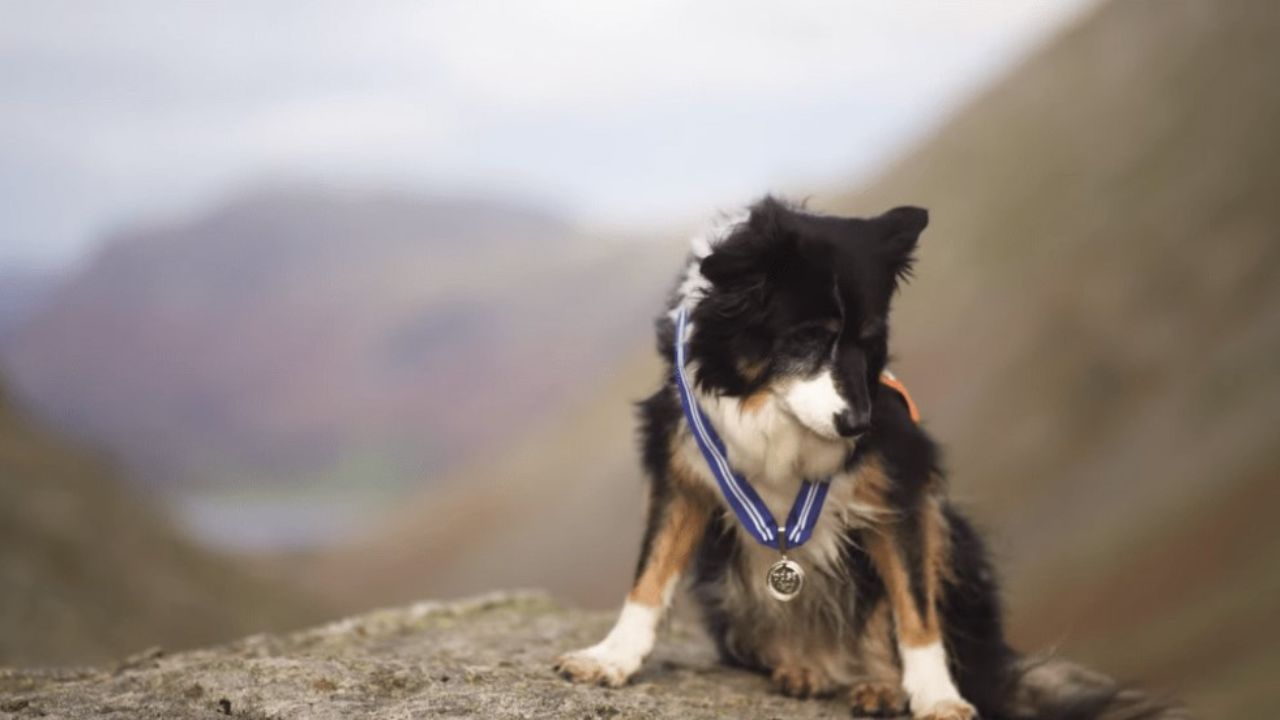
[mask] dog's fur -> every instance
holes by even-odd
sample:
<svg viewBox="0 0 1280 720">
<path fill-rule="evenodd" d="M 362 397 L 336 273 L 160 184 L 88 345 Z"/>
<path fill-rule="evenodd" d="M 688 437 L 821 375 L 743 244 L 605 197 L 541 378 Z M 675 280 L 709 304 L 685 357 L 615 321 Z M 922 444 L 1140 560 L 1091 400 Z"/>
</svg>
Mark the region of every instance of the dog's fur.
<svg viewBox="0 0 1280 720">
<path fill-rule="evenodd" d="M 616 625 L 600 644 L 558 658 L 559 672 L 574 680 L 620 686 L 636 671 L 653 646 L 657 626 L 681 575 L 692 568 L 692 589 L 725 662 L 770 674 L 781 692 L 814 697 L 846 690 L 855 715 L 882 716 L 911 712 L 916 718 L 1101 718 L 1173 717 L 1177 714 L 1064 661 L 1020 659 L 1005 643 L 995 578 L 980 536 L 947 500 L 936 446 L 910 415 L 907 398 L 879 381 L 887 361 L 889 301 L 910 271 L 918 238 L 929 220 L 925 210 L 902 206 L 870 219 L 822 216 L 768 197 L 695 241 L 694 253 L 667 312 L 658 322 L 658 348 L 669 369 L 665 386 L 641 404 L 644 464 L 651 481 L 648 521 L 634 583 Z M 810 541 L 790 553 L 807 570 L 807 585 L 794 601 L 784 604 L 766 594 L 763 575 L 778 554 L 751 538 L 728 509 L 686 425 L 673 379 L 674 311 L 683 305 L 690 315 L 687 351 L 696 399 L 720 435 L 732 466 L 750 481 L 777 519 L 786 517 L 801 480 L 832 478 L 828 499 Z"/>
</svg>

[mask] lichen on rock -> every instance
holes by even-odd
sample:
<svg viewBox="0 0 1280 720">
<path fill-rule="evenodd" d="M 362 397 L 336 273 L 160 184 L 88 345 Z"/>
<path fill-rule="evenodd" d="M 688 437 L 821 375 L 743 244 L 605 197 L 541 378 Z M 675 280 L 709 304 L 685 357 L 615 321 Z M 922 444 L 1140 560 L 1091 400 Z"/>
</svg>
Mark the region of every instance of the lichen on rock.
<svg viewBox="0 0 1280 720">
<path fill-rule="evenodd" d="M 594 642 L 610 627 L 610 615 L 564 609 L 539 592 L 495 593 L 455 602 L 425 602 L 402 608 L 380 610 L 286 635 L 255 635 L 226 645 L 168 655 L 157 649 L 137 654 L 113 667 L 73 670 L 0 669 L 0 718 L 27 717 L 165 720 L 239 718 L 254 720 L 304 718 L 311 720 L 442 718 L 791 718 L 848 717 L 848 707 L 837 701 L 797 701 L 774 694 L 762 676 L 720 666 L 708 641 L 695 627 L 676 621 L 666 628 L 653 657 L 628 687 L 613 689 L 573 685 L 554 674 L 550 662 L 557 653 Z"/>
</svg>

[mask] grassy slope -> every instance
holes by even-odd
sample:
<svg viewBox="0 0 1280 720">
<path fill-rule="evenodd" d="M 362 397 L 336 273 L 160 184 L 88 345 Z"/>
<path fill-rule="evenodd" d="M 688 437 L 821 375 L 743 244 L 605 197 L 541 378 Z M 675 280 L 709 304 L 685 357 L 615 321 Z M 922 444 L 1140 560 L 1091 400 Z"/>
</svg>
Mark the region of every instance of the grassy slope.
<svg viewBox="0 0 1280 720">
<path fill-rule="evenodd" d="M 182 543 L 146 504 L 124 495 L 101 458 L 92 455 L 30 425 L 14 411 L 0 391 L 0 664 L 76 664 L 100 662 L 156 644 L 172 649 L 225 640 L 249 632 L 302 625 L 317 619 L 316 613 L 276 586 L 247 577 L 227 564 Z"/>
<path fill-rule="evenodd" d="M 868 190 L 820 203 L 840 210 L 866 210 L 904 201 L 928 205 L 934 220 L 916 282 L 902 298 L 895 323 L 899 365 L 950 451 L 956 487 L 993 529 L 1010 578 L 1016 633 L 1027 645 L 1053 644 L 1113 672 L 1179 688 L 1210 717 L 1255 716 L 1280 704 L 1280 691 L 1264 677 L 1280 667 L 1274 623 L 1280 579 L 1280 527 L 1267 518 L 1278 499 L 1275 433 L 1280 417 L 1280 253 L 1275 227 L 1280 226 L 1280 86 L 1273 73 L 1280 64 L 1280 12 L 1266 0 L 1234 0 L 1222 3 L 1116 2 L 1103 7 L 966 110 Z"/>
</svg>

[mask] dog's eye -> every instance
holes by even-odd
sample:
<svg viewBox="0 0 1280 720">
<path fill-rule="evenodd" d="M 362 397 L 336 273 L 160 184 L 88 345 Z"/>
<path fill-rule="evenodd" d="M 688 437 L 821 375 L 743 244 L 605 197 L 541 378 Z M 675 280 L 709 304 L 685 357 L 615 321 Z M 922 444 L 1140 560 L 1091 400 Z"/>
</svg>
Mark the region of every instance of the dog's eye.
<svg viewBox="0 0 1280 720">
<path fill-rule="evenodd" d="M 807 349 L 827 349 L 835 342 L 838 333 L 835 329 L 823 324 L 813 324 L 804 326 L 793 331 L 788 338 L 790 344 Z"/>
</svg>

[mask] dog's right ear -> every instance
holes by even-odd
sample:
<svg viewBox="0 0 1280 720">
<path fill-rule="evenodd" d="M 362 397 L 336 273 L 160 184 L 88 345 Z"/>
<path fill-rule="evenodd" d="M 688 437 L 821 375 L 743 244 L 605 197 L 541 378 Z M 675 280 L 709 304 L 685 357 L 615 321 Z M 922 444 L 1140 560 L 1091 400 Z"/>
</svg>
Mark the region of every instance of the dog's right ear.
<svg viewBox="0 0 1280 720">
<path fill-rule="evenodd" d="M 929 223 L 929 212 L 923 208 L 912 206 L 899 206 L 888 211 L 875 219 L 883 227 L 884 237 L 881 245 L 885 260 L 894 276 L 899 282 L 909 276 L 915 260 L 914 254 L 920 235 Z"/>
</svg>

